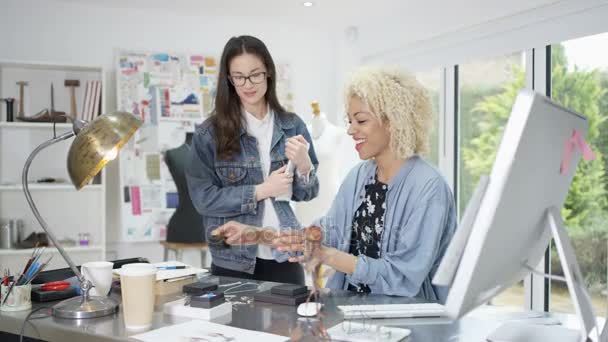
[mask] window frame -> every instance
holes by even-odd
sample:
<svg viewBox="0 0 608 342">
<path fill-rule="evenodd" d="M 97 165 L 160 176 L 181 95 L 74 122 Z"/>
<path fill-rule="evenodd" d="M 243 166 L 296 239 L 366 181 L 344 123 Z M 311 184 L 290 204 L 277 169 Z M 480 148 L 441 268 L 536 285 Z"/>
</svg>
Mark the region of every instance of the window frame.
<svg viewBox="0 0 608 342">
<path fill-rule="evenodd" d="M 460 206 L 466 204 L 461 204 L 458 197 L 459 181 L 459 162 L 461 158 L 459 128 L 460 119 L 459 106 L 459 64 L 440 68 L 440 80 L 438 124 L 438 161 L 439 169 L 445 177 L 454 195 L 457 207 L 457 212 L 460 213 Z M 551 92 L 551 47 L 547 45 L 524 50 L 526 82 L 525 87 L 549 96 Z M 524 279 L 524 310 L 549 311 L 550 291 L 550 281 L 541 276 L 531 274 Z M 536 270 L 545 273 L 550 273 L 550 248 L 548 247 L 545 255 L 536 267 Z"/>
</svg>

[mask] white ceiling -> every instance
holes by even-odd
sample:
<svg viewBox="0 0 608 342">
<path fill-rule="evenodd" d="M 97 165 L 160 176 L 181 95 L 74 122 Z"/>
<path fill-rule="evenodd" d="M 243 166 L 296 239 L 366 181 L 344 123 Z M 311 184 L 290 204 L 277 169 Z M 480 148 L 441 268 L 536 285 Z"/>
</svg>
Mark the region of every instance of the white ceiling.
<svg viewBox="0 0 608 342">
<path fill-rule="evenodd" d="M 399 23 L 413 32 L 437 33 L 478 24 L 499 18 L 505 17 L 560 1 L 552 0 L 403 0 L 314 0 L 315 6 L 308 8 L 302 7 L 302 0 L 172 0 L 54 0 L 66 3 L 83 4 L 121 9 L 146 9 L 177 13 L 188 15 L 259 18 L 261 20 L 274 20 L 319 28 L 342 29 L 349 26 L 357 26 L 361 29 L 377 27 L 387 23 Z"/>
</svg>

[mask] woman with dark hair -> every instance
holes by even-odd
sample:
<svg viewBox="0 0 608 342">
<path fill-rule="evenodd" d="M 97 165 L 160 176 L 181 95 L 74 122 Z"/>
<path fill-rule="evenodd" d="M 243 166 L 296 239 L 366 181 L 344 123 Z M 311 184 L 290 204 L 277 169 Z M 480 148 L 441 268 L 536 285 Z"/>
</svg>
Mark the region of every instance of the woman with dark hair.
<svg viewBox="0 0 608 342">
<path fill-rule="evenodd" d="M 188 184 L 193 204 L 203 217 L 208 241 L 214 236 L 222 236 L 226 244 L 211 244 L 212 263 L 211 274 L 278 282 L 304 284 L 302 266 L 286 262 L 289 256 L 269 247 L 278 230 L 295 229 L 301 227 L 289 203 L 285 201 L 275 201 L 275 197 L 290 194 L 293 201 L 308 201 L 317 196 L 319 186 L 315 171 L 318 164 L 311 138 L 304 123 L 297 115 L 287 112 L 278 101 L 276 93 L 276 69 L 270 53 L 263 42 L 252 36 L 232 37 L 224 47 L 220 63 L 215 108 L 210 118 L 197 128 L 193 141 L 191 158 L 187 171 Z M 227 229 L 215 229 L 230 221 L 244 223 L 242 227 Z M 295 175 L 286 170 L 289 161 L 295 166 Z M 263 227 L 278 227 L 256 229 L 252 226 Z"/>
</svg>

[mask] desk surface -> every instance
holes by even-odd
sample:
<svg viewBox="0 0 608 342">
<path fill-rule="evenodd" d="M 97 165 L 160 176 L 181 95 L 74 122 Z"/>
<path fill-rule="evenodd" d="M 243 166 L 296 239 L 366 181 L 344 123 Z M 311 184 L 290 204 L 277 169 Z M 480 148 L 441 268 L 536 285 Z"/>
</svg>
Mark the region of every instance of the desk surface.
<svg viewBox="0 0 608 342">
<path fill-rule="evenodd" d="M 389 319 L 375 320 L 371 323 L 387 326 L 404 327 L 412 330 L 411 341 L 486 341 L 485 337 L 505 321 L 529 317 L 530 314 L 509 312 L 496 307 L 487 306 L 478 309 L 456 322 L 446 318 Z M 30 320 L 25 330 L 25 336 L 51 341 L 122 341 L 129 340 L 129 336 L 137 333 L 125 331 L 122 310 L 116 315 L 93 319 L 72 320 L 47 317 Z M 219 318 L 211 321 L 241 328 L 271 333 L 290 337 L 294 329 L 299 327 L 306 329 L 308 322 L 297 315 L 295 307 L 254 302 L 235 305 L 231 319 Z M 367 304 L 412 303 L 412 299 L 379 295 L 358 295 L 351 292 L 333 290 L 329 293 L 322 295 L 322 300 L 325 304 L 324 310 L 326 314 L 324 324 L 328 328 L 342 321 L 343 317 L 336 306 L 348 304 Z M 178 296 L 162 297 L 155 309 L 152 329 L 179 323 L 191 321 L 187 318 L 166 315 L 162 313 L 162 303 L 180 298 Z M 28 311 L 10 313 L 0 312 L 0 330 L 18 335 Z M 208 276 L 200 279 L 212 283 L 227 284 L 244 280 L 233 278 Z M 576 324 L 571 315 L 557 315 L 568 327 Z M 269 282 L 257 282 L 259 286 L 258 291 L 268 290 L 277 283 Z M 252 299 L 253 290 L 237 294 Z M 35 304 L 34 308 L 51 305 L 54 303 Z M 544 317 L 556 316 L 549 314 L 538 314 Z M 42 311 L 32 317 L 44 316 Z"/>
</svg>

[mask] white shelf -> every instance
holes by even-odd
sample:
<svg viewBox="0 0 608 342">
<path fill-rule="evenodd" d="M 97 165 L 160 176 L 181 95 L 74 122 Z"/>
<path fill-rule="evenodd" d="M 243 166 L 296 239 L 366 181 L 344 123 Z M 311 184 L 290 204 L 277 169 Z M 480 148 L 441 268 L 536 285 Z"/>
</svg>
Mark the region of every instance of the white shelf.
<svg viewBox="0 0 608 342">
<path fill-rule="evenodd" d="M 75 252 L 77 263 L 105 259 L 106 229 L 106 170 L 95 178 L 94 184 L 89 184 L 79 191 L 71 184 L 65 162 L 71 144 L 70 140 L 51 146 L 40 153 L 33 162 L 30 172 L 28 187 L 49 226 L 56 227 L 55 233 L 61 236 L 73 236 L 78 232 L 89 233 L 92 242 L 92 246 L 77 246 L 65 248 L 69 253 Z M 101 81 L 101 113 L 105 113 L 107 100 L 105 71 L 102 65 L 80 65 L 31 61 L 0 60 L 0 97 L 17 98 L 14 109 L 15 118 L 19 110 L 18 106 L 19 88 L 15 82 L 24 81 L 29 83 L 25 91 L 24 113 L 27 117 L 50 105 L 50 87 L 54 85 L 54 102 L 56 110 L 69 112 L 71 100 L 70 90 L 63 86 L 66 79 L 79 80 L 80 86 L 75 89 L 75 94 L 78 110 L 82 110 L 87 82 L 94 81 Z M 57 135 L 72 131 L 73 126 L 69 119 L 64 123 L 40 122 L 6 121 L 6 109 L 4 105 L 0 109 L 0 217 L 8 218 L 12 217 L 21 218 L 24 222 L 24 231 L 30 232 L 40 227 L 26 204 L 21 183 L 21 172 L 27 156 L 41 143 L 53 137 L 53 126 Z M 5 265 L 17 265 L 28 256 L 32 250 L 0 250 L 0 264 Z M 37 183 L 36 180 L 51 177 L 61 182 L 49 183 Z M 57 251 L 53 248 L 47 249 L 51 251 Z"/>
<path fill-rule="evenodd" d="M 49 123 L 23 122 L 16 121 L 12 122 L 8 122 L 4 121 L 5 122 L 0 122 L 0 128 L 26 128 L 53 129 L 53 123 Z M 57 123 L 55 125 L 56 129 L 71 129 L 73 124 L 69 123 Z"/>
<path fill-rule="evenodd" d="M 20 61 L 6 60 L 2 60 L 0 63 L 0 67 L 7 68 L 23 68 L 35 70 L 57 70 L 79 72 L 102 72 L 103 70 L 101 66 L 91 65 L 75 65 L 64 63 L 54 63 L 50 64 L 45 62 L 31 61 L 24 62 Z"/>
<path fill-rule="evenodd" d="M 69 184 L 30 184 L 28 188 L 30 191 L 39 190 L 50 190 L 54 191 L 59 190 L 72 190 L 75 192 L 77 191 L 73 185 Z M 23 189 L 21 184 L 14 184 L 10 185 L 0 185 L 0 191 L 22 191 Z M 103 189 L 103 185 L 99 184 L 94 184 L 83 187 L 80 191 L 93 190 L 98 191 Z"/>
<path fill-rule="evenodd" d="M 94 245 L 92 246 L 82 246 L 64 247 L 64 249 L 67 253 L 88 252 L 97 252 L 102 250 L 101 246 Z M 17 255 L 31 255 L 34 249 L 0 249 L 0 256 Z M 57 249 L 53 247 L 48 247 L 43 251 L 46 253 L 58 253 Z"/>
</svg>

